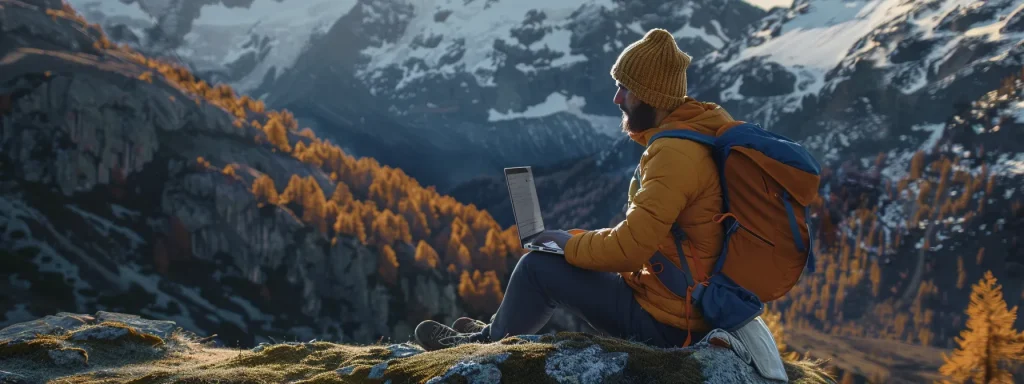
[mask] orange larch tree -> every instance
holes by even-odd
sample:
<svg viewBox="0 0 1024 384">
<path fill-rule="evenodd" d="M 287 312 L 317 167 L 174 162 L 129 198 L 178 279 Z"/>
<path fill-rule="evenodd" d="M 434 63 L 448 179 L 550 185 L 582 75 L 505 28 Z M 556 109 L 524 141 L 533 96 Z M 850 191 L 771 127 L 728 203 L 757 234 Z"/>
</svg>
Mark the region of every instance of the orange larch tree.
<svg viewBox="0 0 1024 384">
<path fill-rule="evenodd" d="M 347 184 L 343 183 L 338 183 L 336 187 L 331 196 L 330 200 L 336 203 L 340 206 L 343 206 L 353 199 L 351 191 Z"/>
<path fill-rule="evenodd" d="M 439 263 L 439 259 L 436 251 L 424 240 L 420 240 L 416 248 L 415 256 L 414 257 L 416 264 L 425 269 L 435 269 Z"/>
<path fill-rule="evenodd" d="M 378 272 L 385 282 L 391 284 L 395 284 L 397 281 L 397 277 L 399 264 L 394 249 L 389 245 L 384 245 L 380 250 Z"/>
<path fill-rule="evenodd" d="M 261 206 L 264 204 L 277 204 L 279 199 L 277 190 L 273 180 L 268 176 L 264 174 L 255 179 L 252 186 L 252 192 Z"/>
<path fill-rule="evenodd" d="M 483 246 L 479 250 L 480 255 L 475 262 L 476 267 L 486 270 L 494 270 L 503 276 L 506 271 L 506 256 L 508 253 L 507 246 L 501 236 L 500 230 L 496 228 L 490 228 L 486 234 L 486 239 Z"/>
<path fill-rule="evenodd" d="M 458 288 L 458 293 L 461 298 L 466 301 L 469 307 L 474 310 L 487 314 L 492 313 L 497 310 L 503 298 L 500 282 L 494 271 L 488 271 L 481 273 L 481 270 L 475 270 L 471 275 L 467 270 L 463 270 L 460 276 L 460 280 Z"/>
<path fill-rule="evenodd" d="M 270 119 L 263 125 L 263 129 L 267 137 L 267 140 L 279 150 L 286 152 L 291 152 L 291 146 L 287 135 L 287 131 L 284 125 L 277 119 Z"/>
<path fill-rule="evenodd" d="M 965 330 L 955 339 L 959 347 L 950 355 L 944 355 L 944 365 L 940 367 L 940 373 L 957 382 L 992 383 L 1012 383 L 1014 379 L 1009 368 L 1011 364 L 1018 364 L 1024 361 L 1024 334 L 1012 328 L 1016 319 L 1017 307 L 1007 308 L 1001 289 L 991 271 L 987 271 L 982 279 L 973 286 L 969 305 L 966 311 L 968 318 Z"/>
</svg>

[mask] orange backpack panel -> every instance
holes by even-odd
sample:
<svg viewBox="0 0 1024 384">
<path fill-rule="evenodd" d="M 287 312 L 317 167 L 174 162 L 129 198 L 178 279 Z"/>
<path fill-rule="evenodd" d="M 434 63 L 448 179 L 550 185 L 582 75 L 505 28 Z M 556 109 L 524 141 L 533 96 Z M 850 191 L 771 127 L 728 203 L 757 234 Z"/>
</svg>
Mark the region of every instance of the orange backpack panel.
<svg viewBox="0 0 1024 384">
<path fill-rule="evenodd" d="M 667 268 L 658 276 L 665 286 L 681 297 L 690 298 L 702 311 L 704 318 L 716 327 L 732 331 L 755 319 L 763 310 L 763 303 L 778 299 L 794 287 L 805 268 L 814 272 L 813 244 L 809 222 L 809 205 L 817 198 L 820 179 L 820 165 L 802 146 L 782 136 L 766 131 L 756 124 L 741 123 L 723 126 L 713 137 L 688 129 L 679 129 L 660 132 L 649 140 L 648 146 L 660 137 L 691 140 L 711 146 L 718 167 L 723 194 L 723 213 L 713 218 L 726 226 L 725 244 L 709 278 L 703 281 L 695 281 L 685 261 L 677 268 Z M 686 235 L 677 225 L 672 225 L 678 253 L 683 256 L 681 244 Z M 675 266 L 656 259 L 665 257 L 656 252 L 650 261 Z"/>
</svg>

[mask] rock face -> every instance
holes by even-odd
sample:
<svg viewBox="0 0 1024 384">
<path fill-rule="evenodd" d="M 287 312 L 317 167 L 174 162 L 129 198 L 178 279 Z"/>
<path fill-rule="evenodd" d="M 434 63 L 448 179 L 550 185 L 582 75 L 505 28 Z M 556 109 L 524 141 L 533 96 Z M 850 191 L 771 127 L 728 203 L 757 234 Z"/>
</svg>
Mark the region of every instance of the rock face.
<svg viewBox="0 0 1024 384">
<path fill-rule="evenodd" d="M 296 214 L 283 206 L 261 206 L 249 188 L 255 178 L 266 174 L 282 187 L 292 175 L 313 177 L 329 197 L 334 188 L 329 175 L 266 143 L 256 144 L 257 130 L 247 125 L 238 128 L 229 112 L 166 81 L 145 77 L 150 70 L 121 50 L 103 48 L 99 31 L 84 26 L 70 13 L 61 13 L 61 2 L 0 0 L 0 151 L 0 293 L 0 325 L 8 325 L 60 311 L 91 312 L 98 310 L 130 312 L 173 321 L 203 336 L 217 334 L 219 342 L 243 346 L 265 341 L 297 338 L 365 342 L 388 338 L 405 341 L 418 321 L 428 318 L 450 322 L 467 312 L 457 293 L 458 276 L 414 268 L 412 246 L 396 248 L 400 266 L 395 284 L 386 284 L 378 275 L 378 253 L 348 235 L 330 239 L 302 222 Z M 95 320 L 121 322 L 164 338 L 170 326 L 102 312 Z M 79 324 L 75 317 L 39 319 L 51 332 L 62 332 Z M 578 329 L 573 320 L 559 315 L 561 326 Z M 220 171 L 230 163 L 238 168 L 234 175 Z"/>
<path fill-rule="evenodd" d="M 143 329 L 164 329 L 168 322 L 148 320 L 131 315 L 100 313 L 92 316 L 63 314 L 46 317 L 51 322 L 74 323 L 86 318 L 90 320 L 50 336 L 51 327 L 40 321 L 13 325 L 0 333 L 0 379 L 7 383 L 100 379 L 130 381 L 144 378 L 152 382 L 279 382 L 289 380 L 314 379 L 319 382 L 373 382 L 482 383 L 515 382 L 595 383 L 602 382 L 687 383 L 769 383 L 731 349 L 717 346 L 702 341 L 689 348 L 659 349 L 620 340 L 570 333 L 523 336 L 489 344 L 470 344 L 446 350 L 425 352 L 417 346 L 408 344 L 354 346 L 315 341 L 262 344 L 250 350 L 217 349 L 197 343 L 179 329 L 167 337 L 160 337 Z M 785 362 L 787 375 L 793 383 L 835 383 L 817 364 L 806 362 Z M 7 338 L 10 328 L 36 331 L 48 335 L 17 343 Z M 79 351 L 78 359 L 48 359 L 38 352 Z M 114 321 L 98 322 L 103 317 L 130 320 L 131 324 Z M 32 348 L 18 348 L 20 343 L 35 343 Z M 63 344 L 44 344 L 41 340 L 58 340 Z M 193 368 L 200 358 L 205 369 Z M 88 342 L 78 335 L 94 335 Z M 109 351 L 121 350 L 115 359 Z M 271 364 L 281 369 L 266 370 Z M 152 364 L 128 365 L 148 361 Z"/>
</svg>

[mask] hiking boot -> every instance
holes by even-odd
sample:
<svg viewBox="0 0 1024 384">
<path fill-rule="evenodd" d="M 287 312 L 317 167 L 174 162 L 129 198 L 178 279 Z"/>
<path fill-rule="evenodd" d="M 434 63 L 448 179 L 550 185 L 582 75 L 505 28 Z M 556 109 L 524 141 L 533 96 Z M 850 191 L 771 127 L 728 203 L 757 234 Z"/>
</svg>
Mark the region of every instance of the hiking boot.
<svg viewBox="0 0 1024 384">
<path fill-rule="evenodd" d="M 430 351 L 443 349 L 471 342 L 469 334 L 460 333 L 445 325 L 434 321 L 428 320 L 420 323 L 416 328 L 414 333 L 417 341 L 425 350 Z"/>
<path fill-rule="evenodd" d="M 488 324 L 475 319 L 465 317 L 461 317 L 453 323 L 452 328 L 456 331 L 462 333 L 477 333 L 483 330 L 483 329 Z"/>
</svg>

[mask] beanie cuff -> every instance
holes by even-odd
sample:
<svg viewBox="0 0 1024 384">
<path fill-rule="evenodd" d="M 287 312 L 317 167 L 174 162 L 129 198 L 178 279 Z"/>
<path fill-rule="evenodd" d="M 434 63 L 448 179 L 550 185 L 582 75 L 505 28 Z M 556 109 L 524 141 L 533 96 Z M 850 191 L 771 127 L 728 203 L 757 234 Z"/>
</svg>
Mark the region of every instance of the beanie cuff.
<svg viewBox="0 0 1024 384">
<path fill-rule="evenodd" d="M 683 104 L 686 96 L 685 91 L 681 97 L 677 97 L 665 94 L 652 89 L 633 79 L 620 67 L 616 65 L 611 74 L 613 79 L 620 83 L 624 86 L 640 100 L 658 109 L 671 111 Z"/>
</svg>

